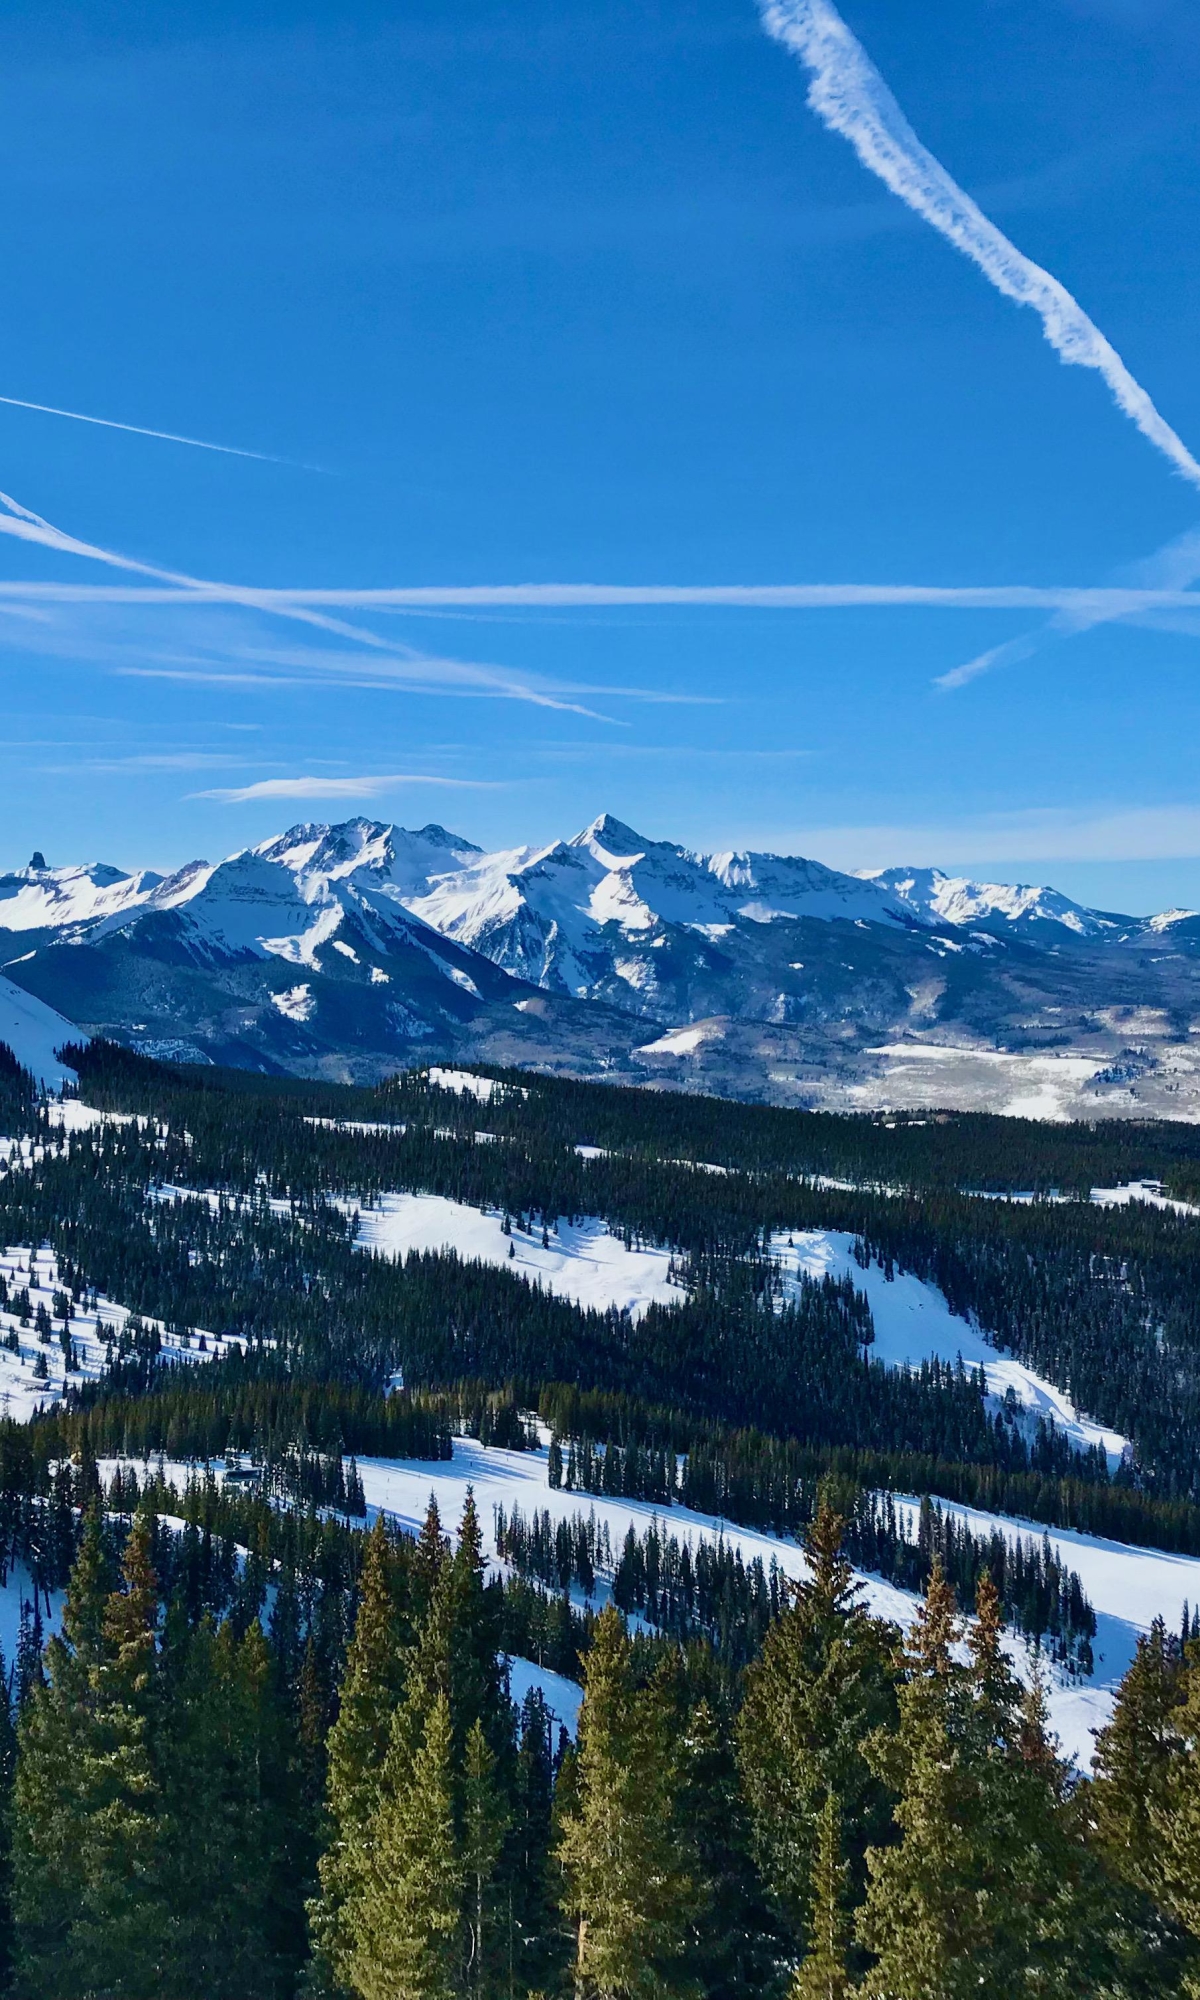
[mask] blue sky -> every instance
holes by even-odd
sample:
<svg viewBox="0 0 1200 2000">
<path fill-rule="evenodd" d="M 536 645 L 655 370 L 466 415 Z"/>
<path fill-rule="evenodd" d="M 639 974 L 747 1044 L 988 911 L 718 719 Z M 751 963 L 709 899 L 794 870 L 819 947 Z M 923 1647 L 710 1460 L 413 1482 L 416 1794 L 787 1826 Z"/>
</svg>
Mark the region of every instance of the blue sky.
<svg viewBox="0 0 1200 2000">
<path fill-rule="evenodd" d="M 436 818 L 488 846 L 571 833 L 602 808 L 694 846 L 773 845 L 849 866 L 917 862 L 1054 882 L 1089 901 L 1132 911 L 1200 901 L 1200 599 L 1068 631 L 1041 610 L 884 605 L 788 610 L 691 604 L 395 608 L 246 603 L 244 593 L 552 583 L 1188 587 L 1200 494 L 1117 408 L 1098 374 L 1061 364 L 1039 325 L 887 189 L 808 105 L 805 68 L 763 32 L 754 0 L 481 0 L 463 13 L 437 4 L 20 4 L 0 21 L 0 152 L 5 174 L 0 394 L 261 453 L 237 457 L 0 404 L 0 488 L 69 536 L 159 570 L 240 587 L 243 601 L 134 597 L 154 580 L 34 542 L 0 540 L 5 862 L 94 858 L 161 866 L 226 852 L 304 817 Z M 1008 237 L 1070 290 L 1189 449 L 1199 451 L 1200 21 L 1185 0 L 848 0 L 841 11 L 924 144 Z M 949 689 L 938 678 L 1005 646 L 991 670 Z M 65 598 L 65 585 L 122 588 L 128 601 Z"/>
</svg>

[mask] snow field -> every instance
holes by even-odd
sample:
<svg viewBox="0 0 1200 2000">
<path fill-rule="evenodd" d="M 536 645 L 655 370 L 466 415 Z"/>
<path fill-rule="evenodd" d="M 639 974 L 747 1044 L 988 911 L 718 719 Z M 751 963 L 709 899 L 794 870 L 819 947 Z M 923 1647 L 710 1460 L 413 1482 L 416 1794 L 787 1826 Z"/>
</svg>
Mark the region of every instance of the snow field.
<svg viewBox="0 0 1200 2000">
<path fill-rule="evenodd" d="M 0 1270 L 8 1284 L 10 1305 L 0 1309 L 0 1340 L 15 1333 L 19 1345 L 15 1353 L 0 1345 L 0 1413 L 25 1422 L 37 1411 L 61 1402 L 67 1384 L 100 1379 L 107 1371 L 109 1357 L 104 1334 L 119 1334 L 133 1315 L 128 1308 L 99 1294 L 95 1310 L 76 1307 L 69 1329 L 79 1367 L 68 1375 L 60 1339 L 62 1319 L 53 1317 L 53 1296 L 61 1284 L 56 1257 L 47 1245 L 35 1250 L 22 1245 L 0 1249 Z M 205 1334 L 206 1351 L 187 1346 L 150 1315 L 138 1315 L 145 1326 L 158 1327 L 167 1359 L 194 1362 L 220 1358 L 238 1342 Z M 27 1286 L 32 1316 L 43 1303 L 53 1328 L 49 1341 L 43 1342 L 32 1323 L 23 1327 L 13 1302 L 17 1293 Z M 46 1360 L 47 1378 L 39 1381 L 32 1373 L 39 1354 Z"/>
<path fill-rule="evenodd" d="M 1050 1699 L 1053 1722 L 1068 1755 L 1085 1768 L 1092 1754 L 1092 1734 L 1109 1720 L 1115 1691 L 1133 1659 L 1139 1635 L 1147 1632 L 1156 1617 L 1162 1617 L 1170 1631 L 1179 1629 L 1184 1603 L 1194 1608 L 1200 1601 L 1200 1559 L 1137 1547 L 1017 1518 L 994 1515 L 942 1499 L 938 1504 L 980 1536 L 999 1530 L 1011 1544 L 1046 1537 L 1058 1558 L 1078 1575 L 1098 1620 L 1094 1644 L 1095 1672 L 1090 1683 L 1054 1687 Z M 907 1519 L 914 1534 L 920 1502 L 913 1496 L 894 1496 L 898 1518 Z"/>
<path fill-rule="evenodd" d="M 88 1042 L 91 1038 L 45 1003 L 0 974 L 0 1040 L 8 1044 L 19 1062 L 45 1089 L 61 1089 L 64 1084 L 76 1082 L 74 1074 L 59 1061 L 56 1052 L 63 1044 Z"/>
<path fill-rule="evenodd" d="M 923 1360 L 936 1359 L 954 1366 L 960 1356 L 968 1369 L 983 1368 L 990 1399 L 1001 1404 L 1012 1391 L 1029 1430 L 1039 1416 L 1055 1424 L 1078 1447 L 1102 1445 L 1112 1467 L 1119 1463 L 1128 1442 L 1122 1435 L 1078 1412 L 1066 1394 L 1013 1358 L 1002 1354 L 971 1322 L 954 1315 L 938 1288 L 902 1271 L 889 1281 L 877 1261 L 864 1270 L 852 1256 L 855 1238 L 847 1232 L 815 1230 L 773 1236 L 770 1247 L 786 1277 L 848 1277 L 868 1299 L 875 1328 L 875 1341 L 868 1353 L 889 1367 L 917 1369 Z"/>
<path fill-rule="evenodd" d="M 416 1535 L 433 1494 L 446 1530 L 457 1528 L 469 1485 L 473 1488 L 487 1557 L 495 1563 L 494 1509 L 548 1512 L 553 1522 L 591 1513 L 608 1528 L 611 1544 L 619 1549 L 630 1525 L 640 1537 L 656 1518 L 663 1533 L 692 1544 L 720 1538 L 749 1565 L 757 1558 L 795 1579 L 807 1575 L 807 1562 L 798 1543 L 678 1506 L 603 1497 L 548 1486 L 548 1450 L 513 1452 L 456 1438 L 451 1462 L 358 1459 L 370 1519 L 380 1511 Z M 1138 1638 L 1161 1615 L 1171 1628 L 1178 1624 L 1184 1602 L 1200 1603 L 1200 1560 L 1114 1543 L 1073 1531 L 1049 1530 L 1049 1541 L 1066 1565 L 1077 1572 L 1097 1615 L 1094 1674 L 1089 1682 L 1073 1681 L 1043 1660 L 1050 1720 L 1066 1755 L 1083 1770 L 1091 1764 L 1096 1732 L 1110 1719 L 1117 1689 L 1134 1655 Z M 907 1629 L 920 1600 L 879 1578 L 858 1572 L 868 1610 Z M 1043 1538 L 1042 1525 L 939 1502 L 982 1536 L 998 1530 L 1013 1542 Z M 1028 1680 L 1033 1668 L 1033 1649 L 1013 1638 L 1008 1645 L 1016 1669 Z M 914 1520 L 920 1502 L 895 1495 L 897 1512 Z"/>
<path fill-rule="evenodd" d="M 527 1098 L 528 1090 L 522 1087 L 501 1085 L 497 1080 L 454 1068 L 432 1066 L 428 1072 L 428 1081 L 433 1086 L 459 1095 L 470 1094 L 480 1103 L 489 1103 L 497 1090 Z"/>
<path fill-rule="evenodd" d="M 527 1236 L 513 1219 L 511 1236 L 504 1235 L 500 1210 L 480 1210 L 439 1195 L 398 1192 L 383 1195 L 374 1207 L 361 1206 L 357 1247 L 398 1260 L 417 1252 L 454 1250 L 462 1259 L 496 1266 L 587 1308 L 628 1310 L 636 1321 L 652 1303 L 680 1303 L 687 1293 L 670 1274 L 672 1252 L 660 1247 L 627 1248 L 597 1216 L 572 1224 L 561 1218 L 544 1249 L 538 1224 Z M 356 1205 L 342 1198 L 336 1205 L 350 1213 Z"/>
</svg>

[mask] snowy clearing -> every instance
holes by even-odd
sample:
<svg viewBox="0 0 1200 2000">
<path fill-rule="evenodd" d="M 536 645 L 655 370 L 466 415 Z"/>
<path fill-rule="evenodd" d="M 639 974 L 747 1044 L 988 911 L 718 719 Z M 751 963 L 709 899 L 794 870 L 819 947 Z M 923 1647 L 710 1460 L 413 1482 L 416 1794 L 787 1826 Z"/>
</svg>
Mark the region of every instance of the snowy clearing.
<svg viewBox="0 0 1200 2000">
<path fill-rule="evenodd" d="M 514 1094 L 526 1099 L 529 1094 L 527 1088 L 502 1084 L 496 1080 L 453 1068 L 434 1066 L 428 1070 L 428 1080 L 431 1085 L 459 1095 L 470 1094 L 482 1103 L 489 1103 L 498 1090 L 507 1095 Z"/>
<path fill-rule="evenodd" d="M 1093 1188 L 1090 1193 L 1090 1203 L 1105 1207 L 1125 1206 L 1136 1202 L 1190 1217 L 1200 1216 L 1200 1206 L 1166 1196 L 1161 1182 L 1145 1180 L 1121 1185 L 1113 1188 Z"/>
<path fill-rule="evenodd" d="M 968 1369 L 983 1368 L 990 1397 L 1002 1403 L 1011 1389 L 1030 1428 L 1039 1416 L 1053 1423 L 1079 1447 L 1102 1445 L 1112 1467 L 1119 1463 L 1128 1442 L 1122 1435 L 1079 1413 L 1064 1392 L 994 1346 L 972 1323 L 953 1314 L 939 1289 L 904 1271 L 889 1281 L 877 1261 L 864 1270 L 853 1257 L 854 1236 L 844 1232 L 815 1230 L 772 1237 L 771 1248 L 786 1274 L 805 1274 L 813 1278 L 848 1277 L 869 1300 L 876 1336 L 870 1353 L 889 1367 L 918 1368 L 923 1360 L 936 1359 L 953 1365 L 960 1356 Z"/>
<path fill-rule="evenodd" d="M 358 1459 L 370 1519 L 380 1510 L 413 1534 L 419 1532 L 432 1493 L 446 1529 L 458 1527 L 468 1486 L 473 1487 L 486 1556 L 495 1563 L 494 1509 L 548 1512 L 552 1521 L 593 1513 L 618 1548 L 630 1525 L 640 1537 L 656 1519 L 662 1531 L 692 1545 L 721 1538 L 749 1566 L 756 1558 L 795 1579 L 807 1575 L 807 1563 L 799 1544 L 681 1507 L 597 1496 L 548 1486 L 548 1450 L 513 1452 L 457 1438 L 451 1462 Z M 1108 1612 L 1098 1616 L 1097 1671 L 1092 1681 L 1081 1685 L 1045 1665 L 1050 1718 L 1067 1754 L 1085 1768 L 1092 1757 L 1091 1731 L 1109 1720 L 1117 1684 L 1133 1654 L 1137 1637 L 1159 1610 L 1172 1621 L 1188 1589 L 1176 1595 L 1185 1570 L 1192 1582 L 1192 1602 L 1200 1598 L 1200 1563 L 1062 1535 L 1064 1559 L 1078 1569 L 1090 1594 L 1082 1553 L 1114 1551 L 1126 1561 L 1110 1563 L 1104 1590 Z M 858 1573 L 868 1609 L 906 1629 L 915 1615 L 919 1599 L 876 1577 Z M 995 1518 L 1005 1532 L 1041 1539 L 1042 1527 Z M 1031 1654 L 1022 1641 L 1009 1646 L 1018 1669 L 1029 1674 Z M 994 1518 L 980 1513 L 972 1517 L 986 1532 Z M 609 1594 L 601 1585 L 595 1602 Z"/>
<path fill-rule="evenodd" d="M 376 1207 L 361 1206 L 357 1246 L 396 1259 L 417 1252 L 453 1250 L 464 1260 L 491 1264 L 588 1308 L 627 1310 L 637 1320 L 652 1303 L 680 1303 L 687 1294 L 670 1274 L 671 1251 L 657 1247 L 626 1249 L 621 1238 L 612 1234 L 600 1218 L 589 1217 L 577 1224 L 561 1219 L 544 1248 L 538 1226 L 527 1236 L 513 1220 L 511 1237 L 503 1232 L 500 1210 L 481 1211 L 443 1196 L 400 1192 L 383 1195 Z M 348 1213 L 355 1205 L 342 1199 L 337 1205 Z"/>
<path fill-rule="evenodd" d="M 942 1499 L 938 1504 L 981 1536 L 1000 1531 L 1012 1543 L 1045 1537 L 1062 1562 L 1077 1573 L 1098 1620 L 1094 1645 L 1095 1673 L 1090 1683 L 1056 1687 L 1051 1694 L 1052 1719 L 1065 1749 L 1079 1764 L 1086 1765 L 1091 1755 L 1091 1733 L 1109 1720 L 1114 1692 L 1133 1659 L 1138 1636 L 1148 1631 L 1155 1617 L 1163 1617 L 1169 1630 L 1179 1628 L 1185 1603 L 1193 1608 L 1200 1600 L 1200 1559 L 1124 1544 L 1065 1529 L 1047 1529 L 1040 1523 L 987 1513 Z M 914 1497 L 896 1497 L 897 1514 L 915 1522 L 920 1502 Z"/>
<path fill-rule="evenodd" d="M 9 1305 L 0 1309 L 0 1343 L 15 1336 L 16 1350 L 0 1344 L 0 1413 L 25 1422 L 38 1410 L 60 1403 L 68 1382 L 77 1386 L 87 1380 L 98 1381 L 107 1371 L 110 1358 L 109 1340 L 119 1339 L 133 1313 L 126 1307 L 99 1294 L 95 1307 L 76 1306 L 68 1327 L 76 1365 L 68 1374 L 62 1341 L 63 1319 L 54 1314 L 54 1296 L 61 1286 L 57 1259 L 48 1245 L 34 1250 L 22 1245 L 0 1249 L 0 1272 L 8 1285 Z M 195 1329 L 181 1337 L 149 1315 L 139 1315 L 143 1326 L 158 1329 L 166 1359 L 196 1362 L 219 1358 L 240 1342 Z M 51 1330 L 40 1335 L 34 1324 L 39 1305 L 44 1306 Z M 29 1296 L 29 1320 L 22 1324 L 17 1298 L 27 1288 Z M 33 1373 L 40 1356 L 47 1371 L 43 1379 Z"/>
<path fill-rule="evenodd" d="M 724 1028 L 717 1023 L 705 1023 L 690 1027 L 671 1030 L 636 1050 L 636 1054 L 665 1054 L 677 1056 L 693 1054 L 708 1040 L 723 1038 Z"/>
<path fill-rule="evenodd" d="M 550 1669 L 516 1656 L 507 1656 L 510 1692 L 515 1703 L 520 1707 L 529 1691 L 536 1689 L 540 1691 L 555 1722 L 565 1728 L 572 1739 L 577 1735 L 579 1710 L 584 1696 L 581 1686 Z"/>
</svg>

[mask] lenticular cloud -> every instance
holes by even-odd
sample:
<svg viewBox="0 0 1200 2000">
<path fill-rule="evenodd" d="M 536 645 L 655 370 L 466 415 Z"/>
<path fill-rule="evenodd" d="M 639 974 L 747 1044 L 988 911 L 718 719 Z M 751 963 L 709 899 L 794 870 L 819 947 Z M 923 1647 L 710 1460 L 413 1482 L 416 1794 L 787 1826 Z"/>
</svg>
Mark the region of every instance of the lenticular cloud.
<svg viewBox="0 0 1200 2000">
<path fill-rule="evenodd" d="M 1038 312 L 1048 341 L 1065 363 L 1091 368 L 1101 374 L 1118 406 L 1189 481 L 1200 488 L 1200 465 L 1162 416 L 1112 346 L 1060 282 L 1020 252 L 989 219 L 920 142 L 876 68 L 829 0 L 758 0 L 764 28 L 803 63 L 811 75 L 807 101 L 824 123 L 849 141 L 865 167 L 965 255 L 972 259 L 1001 294 Z"/>
</svg>

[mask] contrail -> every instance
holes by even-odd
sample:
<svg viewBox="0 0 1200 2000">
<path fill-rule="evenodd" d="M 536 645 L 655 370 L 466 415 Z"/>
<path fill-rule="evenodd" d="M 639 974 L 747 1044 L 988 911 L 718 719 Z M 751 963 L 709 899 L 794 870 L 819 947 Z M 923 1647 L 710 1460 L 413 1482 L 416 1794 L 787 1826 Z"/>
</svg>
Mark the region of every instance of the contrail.
<svg viewBox="0 0 1200 2000">
<path fill-rule="evenodd" d="M 1086 632 L 1104 624 L 1182 607 L 1150 603 L 1133 608 L 1095 604 L 1088 606 L 1062 607 L 1042 626 L 988 650 L 935 679 L 934 685 L 951 692 L 1002 666 L 1018 663 L 1034 655 L 1045 642 Z M 1135 587 L 1160 589 L 1164 596 L 1173 592 L 1189 593 L 1188 587 L 1200 580 L 1200 529 L 1192 528 L 1125 572 Z"/>
<path fill-rule="evenodd" d="M 128 604 L 233 603 L 300 619 L 404 657 L 412 650 L 320 613 L 320 608 L 410 612 L 432 609 L 569 609 L 662 607 L 797 611 L 879 607 L 1058 612 L 1095 621 L 1200 608 L 1200 590 L 1137 584 L 1093 585 L 838 583 L 700 585 L 557 583 L 372 587 L 260 587 L 182 578 L 96 548 L 41 524 L 27 527 L 0 512 L 0 530 L 69 553 L 88 556 L 154 579 L 150 584 L 84 584 L 0 579 L 0 604 Z"/>
<path fill-rule="evenodd" d="M 280 465 L 294 465 L 295 462 L 272 455 L 198 439 L 193 437 L 130 424 L 7 396 L 0 395 L 0 404 L 52 415 L 160 440 L 178 443 L 209 451 Z M 308 470 L 317 468 L 303 467 Z"/>
<path fill-rule="evenodd" d="M 62 553 L 74 555 L 149 579 L 152 585 L 169 586 L 166 590 L 138 590 L 136 600 L 153 596 L 156 601 L 233 604 L 273 614 L 358 643 L 393 659 L 411 660 L 414 649 L 292 599 L 286 594 L 201 579 L 147 564 L 69 535 L 9 496 L 0 491 L 0 532 Z M 494 692 L 539 706 L 606 720 L 594 711 L 556 697 L 498 669 L 477 668 L 480 675 L 490 674 Z"/>
<path fill-rule="evenodd" d="M 1016 248 L 920 142 L 878 71 L 829 0 L 758 0 L 764 29 L 800 60 L 811 74 L 807 102 L 825 124 L 850 142 L 863 165 L 975 264 L 1003 295 L 1038 312 L 1048 341 L 1065 363 L 1094 369 L 1102 376 L 1118 406 L 1191 483 L 1200 487 L 1200 465 L 1163 417 L 1112 346 L 1062 284 Z"/>
</svg>

